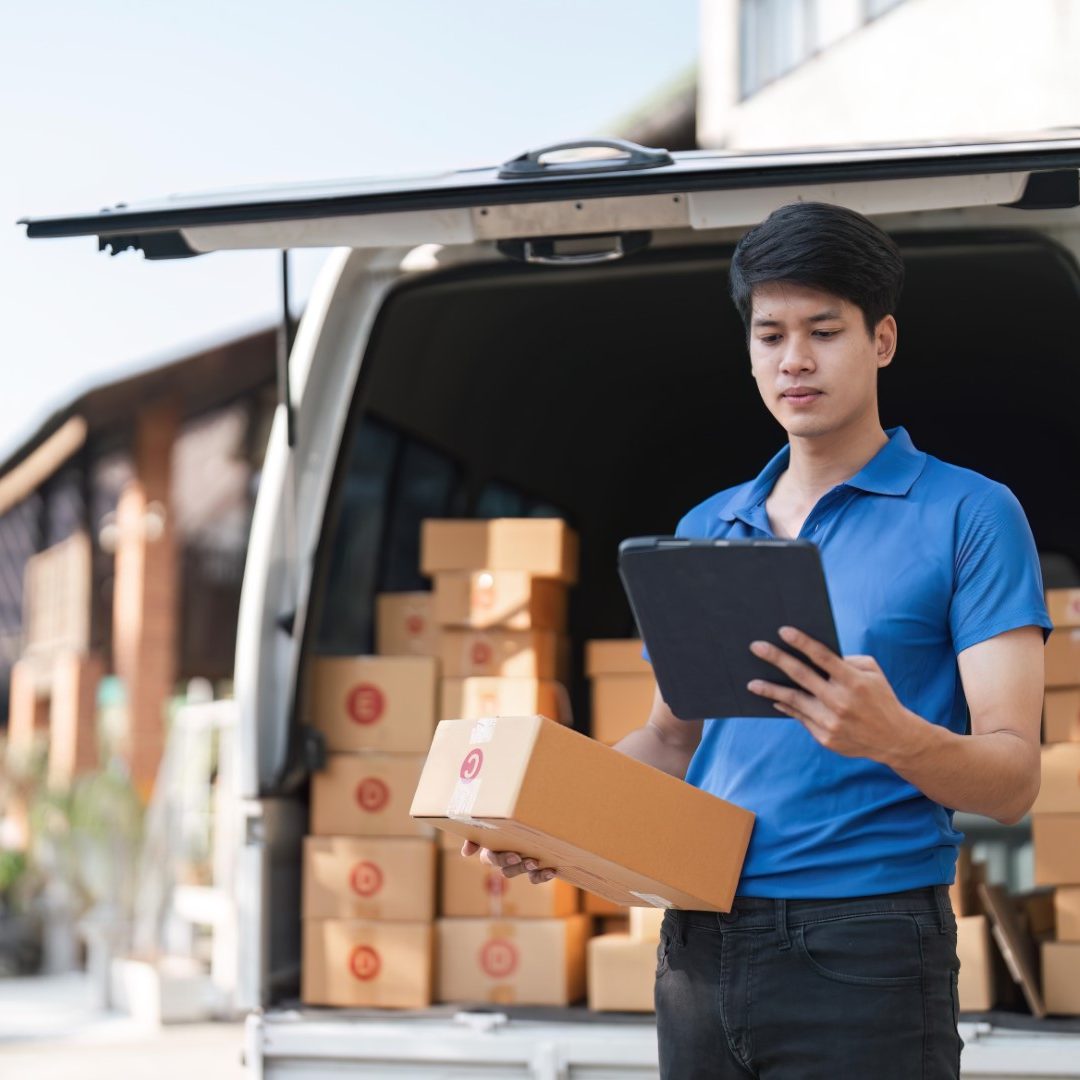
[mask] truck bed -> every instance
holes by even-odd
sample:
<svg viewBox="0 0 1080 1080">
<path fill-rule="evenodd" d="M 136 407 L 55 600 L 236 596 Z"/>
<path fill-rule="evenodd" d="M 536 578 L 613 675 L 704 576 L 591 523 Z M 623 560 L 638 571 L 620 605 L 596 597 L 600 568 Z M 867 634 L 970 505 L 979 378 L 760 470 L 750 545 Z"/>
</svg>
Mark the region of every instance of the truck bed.
<svg viewBox="0 0 1080 1080">
<path fill-rule="evenodd" d="M 248 1017 L 244 1055 L 253 1076 L 265 1080 L 295 1080 L 346 1075 L 376 1078 L 430 1077 L 442 1080 L 478 1080 L 483 1077 L 517 1077 L 532 1080 L 611 1080 L 658 1077 L 655 1025 L 652 1015 L 590 1013 L 584 1006 L 560 1009 L 509 1007 L 504 1010 L 462 1011 L 450 1005 L 396 1014 L 377 1010 L 318 1009 L 299 1006 Z M 964 1079 L 1044 1080 L 1080 1076 L 1080 1020 L 1038 1020 L 1014 1012 L 962 1017 L 960 1029 L 965 1045 L 962 1062 Z"/>
</svg>

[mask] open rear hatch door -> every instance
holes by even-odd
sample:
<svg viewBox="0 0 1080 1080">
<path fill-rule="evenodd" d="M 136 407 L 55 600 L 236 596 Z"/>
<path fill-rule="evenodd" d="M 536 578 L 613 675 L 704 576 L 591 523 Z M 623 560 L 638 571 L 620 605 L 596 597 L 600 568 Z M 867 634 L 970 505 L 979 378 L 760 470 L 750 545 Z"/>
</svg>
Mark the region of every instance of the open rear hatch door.
<svg viewBox="0 0 1080 1080">
<path fill-rule="evenodd" d="M 395 247 L 423 243 L 454 244 L 610 233 L 677 227 L 700 229 L 744 226 L 759 220 L 774 207 L 795 199 L 839 202 L 870 214 L 984 205 L 1047 209 L 1078 205 L 1079 131 L 1010 140 L 741 154 L 711 151 L 669 153 L 618 140 L 587 139 L 532 151 L 503 165 L 416 176 L 294 185 L 165 198 L 140 204 L 120 203 L 95 213 L 22 219 L 30 238 L 96 236 L 101 249 L 114 253 L 134 247 L 151 259 L 186 257 L 220 250 L 313 247 Z"/>
</svg>

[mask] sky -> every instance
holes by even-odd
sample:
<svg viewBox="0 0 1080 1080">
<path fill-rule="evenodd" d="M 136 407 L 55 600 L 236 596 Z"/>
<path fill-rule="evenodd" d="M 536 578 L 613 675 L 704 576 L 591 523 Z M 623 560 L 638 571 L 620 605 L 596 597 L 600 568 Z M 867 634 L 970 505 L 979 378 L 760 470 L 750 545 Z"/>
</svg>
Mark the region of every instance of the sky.
<svg viewBox="0 0 1080 1080">
<path fill-rule="evenodd" d="M 697 52 L 698 0 L 295 0 L 186 0 L 181 4 L 111 0 L 0 0 L 0 146 L 0 286 L 5 384 L 0 400 L 0 460 L 18 446 L 47 415 L 89 387 L 271 322 L 280 314 L 279 257 L 268 252 L 218 253 L 194 259 L 148 263 L 135 251 L 113 257 L 97 252 L 95 238 L 28 242 L 18 217 L 98 210 L 118 202 L 221 188 L 497 164 L 536 146 L 611 131 L 615 122 L 694 65 Z M 295 287 L 301 301 L 325 254 L 314 252 L 294 256 Z"/>
</svg>

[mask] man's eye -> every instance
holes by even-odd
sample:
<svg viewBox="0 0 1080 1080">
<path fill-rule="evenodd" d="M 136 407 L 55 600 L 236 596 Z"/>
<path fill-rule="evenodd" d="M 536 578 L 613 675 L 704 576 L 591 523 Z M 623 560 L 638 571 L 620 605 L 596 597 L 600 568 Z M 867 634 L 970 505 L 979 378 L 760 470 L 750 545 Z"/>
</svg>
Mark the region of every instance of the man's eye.
<svg viewBox="0 0 1080 1080">
<path fill-rule="evenodd" d="M 827 339 L 835 336 L 840 332 L 837 330 L 818 330 L 813 332 L 816 337 Z"/>
<path fill-rule="evenodd" d="M 780 340 L 780 334 L 763 335 L 758 340 L 765 344 L 774 344 Z"/>
</svg>

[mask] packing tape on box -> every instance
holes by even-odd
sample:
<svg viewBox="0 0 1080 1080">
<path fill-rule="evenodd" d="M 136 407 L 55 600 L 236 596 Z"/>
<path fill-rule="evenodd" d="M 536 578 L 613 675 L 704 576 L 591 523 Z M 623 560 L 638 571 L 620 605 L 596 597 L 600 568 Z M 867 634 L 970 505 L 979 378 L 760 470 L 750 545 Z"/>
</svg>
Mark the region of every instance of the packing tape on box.
<svg viewBox="0 0 1080 1080">
<path fill-rule="evenodd" d="M 631 894 L 641 900 L 650 907 L 668 909 L 674 907 L 673 902 L 657 895 L 639 892 L 630 889 Z"/>
<path fill-rule="evenodd" d="M 478 744 L 490 742 L 493 737 L 496 723 L 496 717 L 485 717 L 477 720 L 471 731 L 469 740 L 470 744 Z"/>
</svg>

